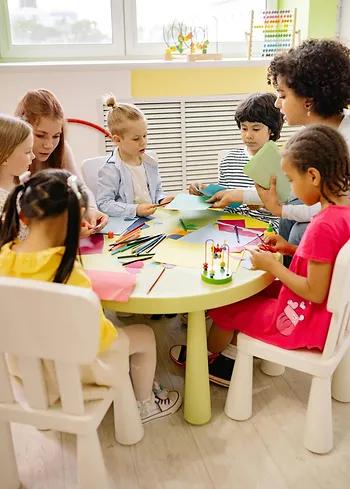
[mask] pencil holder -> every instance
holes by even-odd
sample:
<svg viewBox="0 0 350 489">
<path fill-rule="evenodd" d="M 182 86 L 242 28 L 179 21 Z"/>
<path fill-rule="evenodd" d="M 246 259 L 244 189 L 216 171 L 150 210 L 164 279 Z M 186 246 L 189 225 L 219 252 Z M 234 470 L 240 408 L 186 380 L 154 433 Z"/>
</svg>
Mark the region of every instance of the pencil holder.
<svg viewBox="0 0 350 489">
<path fill-rule="evenodd" d="M 225 242 L 223 245 L 217 244 L 211 239 L 205 240 L 205 261 L 203 264 L 201 277 L 204 282 L 211 284 L 220 285 L 228 283 L 232 281 L 232 273 L 229 267 L 229 247 Z"/>
</svg>

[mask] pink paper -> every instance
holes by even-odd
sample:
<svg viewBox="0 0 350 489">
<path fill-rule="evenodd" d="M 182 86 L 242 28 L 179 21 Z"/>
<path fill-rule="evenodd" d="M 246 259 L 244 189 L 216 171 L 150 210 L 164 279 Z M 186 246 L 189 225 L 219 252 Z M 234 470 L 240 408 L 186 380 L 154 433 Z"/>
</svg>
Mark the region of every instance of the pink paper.
<svg viewBox="0 0 350 489">
<path fill-rule="evenodd" d="M 128 264 L 130 265 L 125 265 L 126 270 L 130 273 L 135 275 L 135 274 L 139 273 L 144 266 L 144 262 L 142 261 L 138 261 L 136 262 Z"/>
<path fill-rule="evenodd" d="M 221 219 L 217 221 L 218 227 L 220 231 L 227 231 L 231 228 L 234 229 L 234 226 L 245 228 L 245 221 L 244 219 L 240 220 L 235 220 Z"/>
<path fill-rule="evenodd" d="M 102 253 L 104 244 L 104 238 L 103 234 L 94 234 L 90 236 L 85 238 L 81 238 L 79 247 L 80 251 L 80 254 L 98 254 Z"/>
<path fill-rule="evenodd" d="M 134 275 L 128 273 L 93 270 L 85 270 L 92 283 L 92 288 L 101 300 L 112 300 L 120 302 L 126 302 L 133 290 L 136 282 L 136 279 Z"/>
</svg>

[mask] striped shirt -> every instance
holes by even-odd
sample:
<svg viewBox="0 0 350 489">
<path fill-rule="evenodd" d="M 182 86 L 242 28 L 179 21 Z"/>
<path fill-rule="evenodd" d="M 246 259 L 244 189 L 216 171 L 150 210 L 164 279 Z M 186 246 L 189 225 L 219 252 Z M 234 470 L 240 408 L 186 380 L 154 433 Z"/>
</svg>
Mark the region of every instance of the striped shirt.
<svg viewBox="0 0 350 489">
<path fill-rule="evenodd" d="M 223 159 L 220 163 L 219 170 L 219 184 L 224 186 L 229 189 L 254 187 L 254 181 L 243 172 L 243 168 L 249 160 L 249 156 L 245 148 L 233 148 Z M 272 215 L 268 210 L 261 208 L 258 210 L 252 210 L 245 204 L 242 205 L 234 209 L 228 208 L 230 207 L 225 208 L 225 212 L 228 212 L 247 216 L 267 222 L 272 222 L 275 231 L 278 231 L 279 223 L 279 218 Z"/>
</svg>

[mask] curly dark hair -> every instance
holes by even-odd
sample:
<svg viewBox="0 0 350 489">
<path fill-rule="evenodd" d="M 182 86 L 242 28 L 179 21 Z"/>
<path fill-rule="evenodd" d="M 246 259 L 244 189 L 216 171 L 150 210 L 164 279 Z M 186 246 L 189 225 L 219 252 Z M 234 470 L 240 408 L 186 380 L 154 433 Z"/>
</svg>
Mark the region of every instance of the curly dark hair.
<svg viewBox="0 0 350 489">
<path fill-rule="evenodd" d="M 341 114 L 343 110 L 350 102 L 350 49 L 339 42 L 331 40 L 319 40 L 313 39 L 305 41 L 299 46 L 283 53 L 277 54 L 271 62 L 267 74 L 268 83 L 277 88 L 277 76 L 282 77 L 289 88 L 293 89 L 298 96 L 313 98 L 312 109 L 319 115 L 325 117 Z"/>
<path fill-rule="evenodd" d="M 241 124 L 245 122 L 258 122 L 267 126 L 271 130 L 270 139 L 276 141 L 279 139 L 281 130 L 283 125 L 283 116 L 278 108 L 275 107 L 275 103 L 277 98 L 275 94 L 271 93 L 257 93 L 251 95 L 238 105 L 235 115 L 235 120 L 239 129 L 241 128 Z"/>
<path fill-rule="evenodd" d="M 321 176 L 321 194 L 329 203 L 334 203 L 330 198 L 329 193 L 338 197 L 344 196 L 348 194 L 350 187 L 350 159 L 348 147 L 342 135 L 335 128 L 321 124 L 317 124 L 308 126 L 298 132 L 289 139 L 284 148 L 283 157 L 288 157 L 297 168 L 299 172 L 304 173 L 311 167 L 316 168 L 319 172 Z"/>
</svg>

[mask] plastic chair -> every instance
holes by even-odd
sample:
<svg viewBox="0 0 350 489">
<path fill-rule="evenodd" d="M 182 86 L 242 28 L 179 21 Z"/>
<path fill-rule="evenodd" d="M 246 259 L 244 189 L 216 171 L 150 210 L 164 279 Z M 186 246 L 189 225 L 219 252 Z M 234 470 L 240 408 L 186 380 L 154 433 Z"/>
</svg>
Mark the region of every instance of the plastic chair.
<svg viewBox="0 0 350 489">
<path fill-rule="evenodd" d="M 37 427 L 77 434 L 77 459 L 79 487 L 86 489 L 108 489 L 109 485 L 97 430 L 110 405 L 114 402 L 115 432 L 116 440 L 123 444 L 137 443 L 143 436 L 143 430 L 129 375 L 129 352 L 124 343 L 120 350 L 120 367 L 116 373 L 116 388 L 100 387 L 101 393 L 95 401 L 84 402 L 84 392 L 80 378 L 80 365 L 89 365 L 94 359 L 98 351 L 99 339 L 99 300 L 91 290 L 72 286 L 16 278 L 0 278 L 0 307 L 1 311 L 0 336 L 0 443 L 1 489 L 14 489 L 20 486 L 10 428 L 10 422 L 29 424 Z M 61 402 L 49 406 L 41 359 L 53 361 L 56 374 Z M 5 353 L 15 355 L 21 375 L 24 394 L 29 407 L 24 406 L 15 400 L 12 379 L 8 371 Z"/>
<path fill-rule="evenodd" d="M 81 168 L 84 180 L 89 189 L 90 189 L 96 198 L 97 193 L 97 189 L 98 173 L 99 170 L 107 160 L 107 156 L 100 156 L 97 157 L 86 159 L 82 162 L 82 166 Z"/>
<path fill-rule="evenodd" d="M 340 251 L 337 257 L 333 273 L 327 306 L 328 310 L 333 313 L 323 353 L 304 350 L 288 350 L 277 347 L 252 338 L 239 332 L 237 344 L 238 351 L 225 406 L 225 412 L 228 417 L 237 420 L 247 420 L 252 414 L 252 396 L 253 356 L 307 373 L 312 376 L 312 380 L 308 403 L 306 419 L 306 427 L 304 435 L 304 446 L 311 451 L 320 454 L 329 452 L 333 447 L 332 406 L 331 397 L 341 402 L 350 402 L 350 293 L 350 241 L 348 241 Z"/>
</svg>

